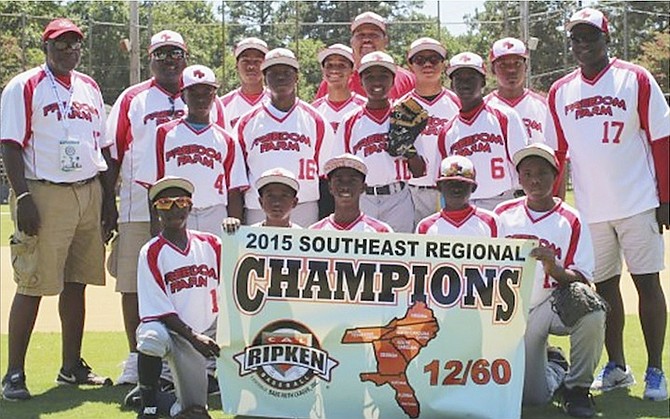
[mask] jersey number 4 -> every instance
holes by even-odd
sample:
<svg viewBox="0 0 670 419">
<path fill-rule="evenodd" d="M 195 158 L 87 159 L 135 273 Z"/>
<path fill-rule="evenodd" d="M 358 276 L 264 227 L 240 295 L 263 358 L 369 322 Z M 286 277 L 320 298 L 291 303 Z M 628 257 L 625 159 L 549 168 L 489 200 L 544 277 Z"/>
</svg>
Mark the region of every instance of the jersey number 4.
<svg viewBox="0 0 670 419">
<path fill-rule="evenodd" d="M 611 142 L 615 144 L 621 143 L 620 142 L 621 135 L 624 127 L 624 123 L 619 121 L 604 121 L 603 124 L 603 134 L 602 143 L 610 143 L 610 137 L 613 136 Z"/>
</svg>

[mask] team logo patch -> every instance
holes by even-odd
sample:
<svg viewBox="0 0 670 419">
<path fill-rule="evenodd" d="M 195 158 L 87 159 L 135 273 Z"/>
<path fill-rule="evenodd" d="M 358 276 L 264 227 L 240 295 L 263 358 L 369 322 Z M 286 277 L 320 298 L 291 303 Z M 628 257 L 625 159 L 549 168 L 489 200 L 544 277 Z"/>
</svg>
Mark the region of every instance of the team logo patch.
<svg viewBox="0 0 670 419">
<path fill-rule="evenodd" d="M 289 320 L 280 320 L 265 326 L 256 336 L 251 345 L 233 357 L 239 365 L 239 376 L 255 374 L 256 382 L 266 387 L 269 393 L 281 397 L 287 397 L 283 394 L 297 391 L 311 382 L 312 384 L 291 397 L 306 393 L 316 385 L 313 379 L 318 378 L 330 383 L 332 370 L 339 365 L 339 362 L 331 358 L 327 352 L 323 350 L 316 336 L 305 326 L 297 322 Z"/>
</svg>

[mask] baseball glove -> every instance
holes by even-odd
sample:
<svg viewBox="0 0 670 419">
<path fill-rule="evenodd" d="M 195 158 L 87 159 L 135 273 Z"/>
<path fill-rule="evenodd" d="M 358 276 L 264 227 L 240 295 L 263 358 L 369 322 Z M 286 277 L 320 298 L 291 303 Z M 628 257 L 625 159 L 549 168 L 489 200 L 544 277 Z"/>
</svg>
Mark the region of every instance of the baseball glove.
<svg viewBox="0 0 670 419">
<path fill-rule="evenodd" d="M 211 417 L 208 413 L 206 408 L 198 405 L 194 405 L 181 411 L 177 415 L 172 418 L 175 419 L 211 419 Z"/>
<path fill-rule="evenodd" d="M 405 158 L 410 158 L 417 155 L 417 151 L 414 143 L 416 139 L 426 126 L 428 122 L 429 117 L 428 113 L 415 99 L 410 97 L 396 104 L 393 109 L 391 115 L 388 145 L 387 151 L 392 156 L 401 156 Z"/>
<path fill-rule="evenodd" d="M 571 282 L 570 284 L 556 288 L 552 293 L 552 310 L 557 313 L 563 324 L 569 327 L 573 326 L 586 314 L 597 311 L 608 311 L 609 307 L 605 300 L 599 295 L 588 285 L 581 282 Z"/>
</svg>

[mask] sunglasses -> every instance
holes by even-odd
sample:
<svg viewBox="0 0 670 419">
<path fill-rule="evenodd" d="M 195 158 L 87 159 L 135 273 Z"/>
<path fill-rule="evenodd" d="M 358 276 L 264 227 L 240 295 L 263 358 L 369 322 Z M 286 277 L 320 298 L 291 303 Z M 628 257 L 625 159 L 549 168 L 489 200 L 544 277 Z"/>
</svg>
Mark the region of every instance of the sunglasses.
<svg viewBox="0 0 670 419">
<path fill-rule="evenodd" d="M 53 47 L 57 50 L 61 51 L 65 50 L 69 48 L 73 50 L 80 50 L 83 43 L 79 40 L 68 41 L 60 40 L 52 40 L 50 41 L 49 41 Z"/>
<path fill-rule="evenodd" d="M 166 60 L 168 56 L 174 60 L 180 60 L 185 59 L 186 55 L 185 51 L 178 49 L 174 49 L 169 51 L 156 51 L 151 54 L 154 60 L 158 61 L 162 61 Z"/>
<path fill-rule="evenodd" d="M 172 197 L 174 198 L 166 197 L 160 198 L 155 201 L 153 205 L 155 209 L 160 210 L 167 211 L 171 209 L 174 204 L 176 204 L 178 208 L 186 208 L 192 206 L 192 199 L 188 197 L 183 196 L 181 197 Z"/>
<path fill-rule="evenodd" d="M 604 34 L 601 32 L 595 32 L 593 33 L 589 33 L 580 35 L 572 34 L 570 35 L 570 39 L 572 42 L 579 43 L 590 43 L 598 41 L 602 36 Z"/>
<path fill-rule="evenodd" d="M 421 66 L 426 65 L 424 64 L 429 63 L 432 65 L 438 65 L 438 64 L 443 62 L 445 60 L 444 59 L 436 55 L 431 55 L 429 56 L 416 56 L 412 58 L 412 63 Z"/>
</svg>

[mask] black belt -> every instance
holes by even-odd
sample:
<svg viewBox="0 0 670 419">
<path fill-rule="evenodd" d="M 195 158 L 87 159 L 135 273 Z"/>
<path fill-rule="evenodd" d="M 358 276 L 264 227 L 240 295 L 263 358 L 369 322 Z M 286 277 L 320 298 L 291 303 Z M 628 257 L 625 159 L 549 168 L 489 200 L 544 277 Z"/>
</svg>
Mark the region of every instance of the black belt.
<svg viewBox="0 0 670 419">
<path fill-rule="evenodd" d="M 437 190 L 437 187 L 435 186 L 421 185 L 417 185 L 409 184 L 410 187 L 415 188 L 421 190 Z"/>
<path fill-rule="evenodd" d="M 371 195 L 388 195 L 396 193 L 402 190 L 405 186 L 405 182 L 398 182 L 381 186 L 366 187 L 366 194 Z"/>
<path fill-rule="evenodd" d="M 36 181 L 43 183 L 51 185 L 67 187 L 77 187 L 86 185 L 96 180 L 98 176 L 93 176 L 93 177 L 86 179 L 73 182 L 54 182 L 44 179 L 39 179 Z"/>
</svg>

